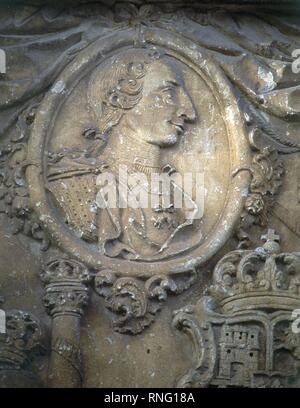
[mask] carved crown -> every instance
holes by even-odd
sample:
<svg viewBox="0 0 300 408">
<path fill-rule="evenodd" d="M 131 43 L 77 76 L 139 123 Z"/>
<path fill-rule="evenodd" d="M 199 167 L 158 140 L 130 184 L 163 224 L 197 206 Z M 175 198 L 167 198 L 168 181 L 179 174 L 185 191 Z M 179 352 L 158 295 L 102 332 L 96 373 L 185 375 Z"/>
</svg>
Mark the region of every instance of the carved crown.
<svg viewBox="0 0 300 408">
<path fill-rule="evenodd" d="M 11 311 L 6 313 L 6 332 L 1 334 L 0 335 L 0 368 L 22 368 L 30 359 L 30 358 L 34 353 L 42 351 L 43 348 L 41 344 L 42 335 L 39 323 L 33 315 L 29 313 L 21 311 Z"/>
<path fill-rule="evenodd" d="M 75 260 L 65 258 L 61 258 L 56 260 L 49 262 L 41 272 L 41 279 L 46 286 L 46 292 L 44 298 L 44 303 L 50 314 L 53 316 L 61 314 L 70 314 L 81 315 L 83 312 L 82 308 L 87 304 L 88 298 L 88 289 L 86 285 L 91 279 L 90 273 L 87 267 L 83 264 Z"/>
<path fill-rule="evenodd" d="M 281 253 L 279 243 L 280 237 L 276 235 L 274 230 L 269 230 L 267 234 L 260 238 L 265 242 L 263 246 L 259 247 L 254 250 L 237 250 L 229 253 L 219 261 L 214 270 L 213 277 L 213 284 L 208 290 L 209 294 L 218 300 L 220 305 L 224 312 L 239 312 L 256 309 L 259 310 L 292 310 L 300 308 L 300 254 L 296 253 Z"/>
<path fill-rule="evenodd" d="M 59 258 L 59 259 L 49 262 L 46 266 L 41 272 L 41 279 L 45 284 L 58 283 L 66 284 L 71 282 L 86 283 L 90 280 L 90 276 L 89 271 L 82 263 L 77 261 L 65 258 Z"/>
</svg>

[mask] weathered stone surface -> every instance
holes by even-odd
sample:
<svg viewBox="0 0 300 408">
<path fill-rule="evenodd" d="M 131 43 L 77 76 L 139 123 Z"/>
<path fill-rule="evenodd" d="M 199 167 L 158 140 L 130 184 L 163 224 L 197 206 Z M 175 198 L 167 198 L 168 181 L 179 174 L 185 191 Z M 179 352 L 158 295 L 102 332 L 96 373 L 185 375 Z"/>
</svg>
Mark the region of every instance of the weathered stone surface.
<svg viewBox="0 0 300 408">
<path fill-rule="evenodd" d="M 300 309 L 299 278 L 300 213 L 299 184 L 299 73 L 292 69 L 300 46 L 300 25 L 294 2 L 245 1 L 191 2 L 184 7 L 181 1 L 167 2 L 64 2 L 54 7 L 38 1 L 28 6 L 1 6 L 0 19 L 1 34 L 0 47 L 7 55 L 6 73 L 0 74 L 0 257 L 0 293 L 7 319 L 7 333 L 0 333 L 0 386 L 93 387 L 184 387 L 227 386 L 262 387 L 299 386 L 299 335 L 292 331 L 293 311 Z M 160 197 L 151 208 L 102 208 L 107 186 L 102 176 L 109 172 L 120 182 L 120 165 L 130 175 L 141 174 L 144 186 L 151 186 L 144 197 L 150 201 Z M 155 173 L 164 175 L 172 187 L 171 201 L 166 205 L 162 191 L 157 192 L 149 181 Z M 191 190 L 186 194 L 179 179 L 186 174 L 193 174 Z M 133 188 L 133 179 L 127 178 L 116 190 L 117 197 L 122 197 L 124 186 Z M 177 329 L 190 333 L 197 351 L 192 355 L 190 345 Z M 185 206 L 176 207 L 176 194 L 185 195 Z"/>
</svg>

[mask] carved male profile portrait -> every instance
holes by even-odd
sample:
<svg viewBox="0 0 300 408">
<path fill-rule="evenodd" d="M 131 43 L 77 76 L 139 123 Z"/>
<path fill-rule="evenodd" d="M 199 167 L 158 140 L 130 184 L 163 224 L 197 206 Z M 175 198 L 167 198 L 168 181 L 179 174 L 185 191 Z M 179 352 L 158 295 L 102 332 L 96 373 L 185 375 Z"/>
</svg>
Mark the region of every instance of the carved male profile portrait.
<svg viewBox="0 0 300 408">
<path fill-rule="evenodd" d="M 32 134 L 29 150 L 29 157 L 43 168 L 42 178 L 38 167 L 28 167 L 27 174 L 30 186 L 37 186 L 32 191 L 32 199 L 41 220 L 50 234 L 68 252 L 91 265 L 116 269 L 124 274 L 157 273 L 158 269 L 167 273 L 193 267 L 190 262 L 203 263 L 223 245 L 239 215 L 243 202 L 240 191 L 248 185 L 248 174 L 240 172 L 233 178 L 234 171 L 248 162 L 249 157 L 246 137 L 237 106 L 225 77 L 211 61 L 203 65 L 203 54 L 183 45 L 179 50 L 169 42 L 162 44 L 145 44 L 145 48 L 135 47 L 131 38 L 125 36 L 116 50 L 110 37 L 103 43 L 96 43 L 79 55 L 54 84 L 39 111 Z M 127 187 L 128 196 L 135 196 L 134 176 L 141 176 L 138 183 L 144 198 L 148 196 L 148 206 L 121 205 Z M 116 181 L 116 205 L 104 207 L 110 180 L 108 174 Z M 170 193 L 152 187 L 152 177 L 156 174 L 169 180 Z M 191 188 L 186 188 L 185 175 L 192 175 Z M 124 181 L 121 169 L 125 168 L 129 178 Z M 176 204 L 176 199 L 181 194 L 182 206 Z"/>
<path fill-rule="evenodd" d="M 193 103 L 186 89 L 182 75 L 167 56 L 153 51 L 137 49 L 123 52 L 109 59 L 94 70 L 88 83 L 87 96 L 88 105 L 92 110 L 97 128 L 94 135 L 94 142 L 88 150 L 64 151 L 54 157 L 50 162 L 48 174 L 49 188 L 65 213 L 66 222 L 85 240 L 97 243 L 101 253 L 113 257 L 119 256 L 131 259 L 148 258 L 172 253 L 172 242 L 178 233 L 191 226 L 198 210 L 196 202 L 185 193 L 185 199 L 189 204 L 187 208 L 176 209 L 171 201 L 165 209 L 162 204 L 151 209 L 151 199 L 147 208 L 99 208 L 99 198 L 104 187 L 96 176 L 104 172 L 110 172 L 118 178 L 121 165 L 125 166 L 129 174 L 142 173 L 150 183 L 151 173 L 171 175 L 174 170 L 171 165 L 163 160 L 165 150 L 177 144 L 184 135 L 187 125 L 197 119 Z M 181 189 L 176 183 L 172 183 L 173 189 Z M 154 192 L 150 190 L 146 193 L 151 196 Z"/>
<path fill-rule="evenodd" d="M 0 388 L 112 388 L 212 388 L 300 388 L 300 137 L 300 36 L 299 11 L 294 0 L 234 0 L 227 2 L 131 1 L 60 1 L 58 7 L 37 1 L 15 7 L 4 0 L 0 6 L 0 242 Z M 113 392 L 105 395 L 105 402 L 128 402 L 128 395 Z M 193 394 L 184 392 L 170 398 L 183 403 L 193 399 Z M 155 393 L 158 400 L 168 400 L 163 393 Z M 134 394 L 130 400 L 134 405 L 139 396 Z"/>
</svg>

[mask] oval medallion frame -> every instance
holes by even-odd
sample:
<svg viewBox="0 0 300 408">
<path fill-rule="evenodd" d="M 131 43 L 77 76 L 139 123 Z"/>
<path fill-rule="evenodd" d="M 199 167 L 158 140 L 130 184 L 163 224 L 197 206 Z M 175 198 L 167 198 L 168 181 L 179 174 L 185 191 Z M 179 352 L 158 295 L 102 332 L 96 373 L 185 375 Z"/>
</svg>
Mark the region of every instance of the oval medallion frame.
<svg viewBox="0 0 300 408">
<path fill-rule="evenodd" d="M 139 47 L 160 47 L 184 63 L 188 63 L 199 76 L 205 80 L 219 104 L 227 131 L 232 175 L 237 169 L 247 167 L 251 159 L 250 149 L 248 139 L 236 98 L 233 93 L 229 82 L 223 73 L 203 49 L 190 40 L 164 30 L 151 28 L 145 28 L 138 33 L 133 29 L 127 29 L 107 36 L 94 42 L 79 54 L 65 69 L 52 88 L 46 95 L 37 112 L 34 125 L 28 146 L 28 160 L 29 164 L 26 170 L 26 175 L 32 207 L 55 243 L 64 251 L 83 262 L 88 266 L 97 270 L 106 269 L 112 270 L 119 276 L 149 277 L 159 274 L 174 274 L 190 271 L 206 262 L 217 253 L 230 237 L 243 209 L 245 197 L 244 192 L 248 190 L 250 175 L 246 172 L 241 172 L 232 178 L 232 182 L 228 191 L 222 215 L 217 223 L 205 241 L 198 247 L 179 258 L 156 262 L 132 261 L 115 258 L 109 258 L 90 248 L 86 243 L 75 235 L 60 218 L 47 197 L 44 160 L 48 134 L 55 114 L 76 83 L 95 65 L 99 63 L 120 50 L 130 47 L 134 48 L 139 40 Z M 63 85 L 63 92 L 56 92 Z"/>
</svg>

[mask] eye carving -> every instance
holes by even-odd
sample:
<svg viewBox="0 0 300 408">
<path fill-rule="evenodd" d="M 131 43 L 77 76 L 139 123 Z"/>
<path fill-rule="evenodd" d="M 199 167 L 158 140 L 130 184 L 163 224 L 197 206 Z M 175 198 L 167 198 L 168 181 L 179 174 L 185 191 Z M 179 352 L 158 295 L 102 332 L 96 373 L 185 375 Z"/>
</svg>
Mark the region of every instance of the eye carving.
<svg viewBox="0 0 300 408">
<path fill-rule="evenodd" d="M 163 89 L 163 101 L 167 104 L 173 104 L 174 102 L 174 89 L 170 87 Z"/>
</svg>

